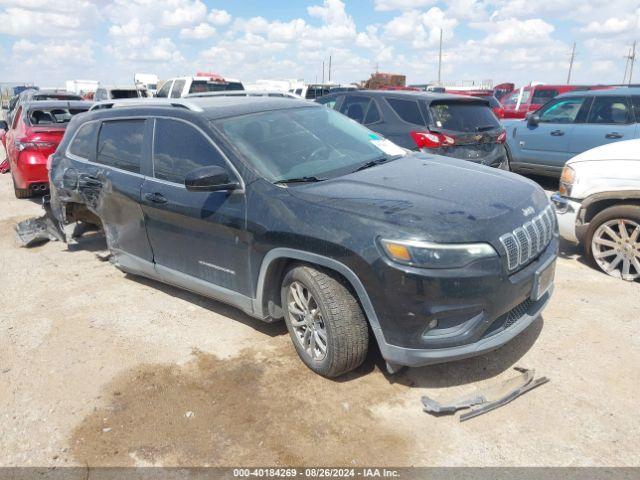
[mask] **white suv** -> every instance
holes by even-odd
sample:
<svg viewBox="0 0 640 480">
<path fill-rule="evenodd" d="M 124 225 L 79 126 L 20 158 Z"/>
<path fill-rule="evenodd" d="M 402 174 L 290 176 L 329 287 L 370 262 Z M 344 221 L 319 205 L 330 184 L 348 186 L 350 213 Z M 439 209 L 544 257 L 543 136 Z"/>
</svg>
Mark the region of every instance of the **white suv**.
<svg viewBox="0 0 640 480">
<path fill-rule="evenodd" d="M 559 192 L 551 196 L 556 208 L 560 234 L 563 238 L 574 243 L 583 243 L 586 254 L 599 268 L 609 275 L 631 281 L 640 279 L 640 140 L 631 140 L 604 145 L 590 150 L 576 156 L 567 162 L 562 173 Z"/>
<path fill-rule="evenodd" d="M 167 80 L 157 92 L 155 97 L 168 98 L 180 98 L 185 97 L 190 94 L 220 91 L 235 90 L 244 90 L 244 86 L 239 80 L 231 79 L 226 79 L 215 74 L 198 74 L 194 76 L 180 77 Z"/>
</svg>

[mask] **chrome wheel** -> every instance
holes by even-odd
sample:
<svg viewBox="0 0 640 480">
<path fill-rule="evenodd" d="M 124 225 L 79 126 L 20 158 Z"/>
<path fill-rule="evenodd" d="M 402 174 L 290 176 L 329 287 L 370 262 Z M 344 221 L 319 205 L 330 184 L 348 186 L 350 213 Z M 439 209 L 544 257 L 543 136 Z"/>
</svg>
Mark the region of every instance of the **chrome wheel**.
<svg viewBox="0 0 640 480">
<path fill-rule="evenodd" d="M 612 219 L 599 226 L 593 235 L 591 247 L 594 259 L 600 268 L 608 274 L 615 277 L 630 281 L 640 278 L 640 224 L 627 219 Z"/>
<path fill-rule="evenodd" d="M 327 352 L 327 334 L 324 320 L 317 302 L 307 287 L 298 281 L 295 281 L 290 284 L 287 296 L 287 306 L 292 329 L 296 340 L 305 352 L 311 359 L 319 361 L 323 360 L 326 356 Z"/>
</svg>

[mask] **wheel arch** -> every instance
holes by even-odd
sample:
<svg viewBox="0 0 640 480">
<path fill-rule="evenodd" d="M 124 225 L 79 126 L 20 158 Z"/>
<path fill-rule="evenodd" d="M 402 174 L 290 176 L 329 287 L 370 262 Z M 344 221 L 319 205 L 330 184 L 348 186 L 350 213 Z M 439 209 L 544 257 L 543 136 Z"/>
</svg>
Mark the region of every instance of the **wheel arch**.
<svg viewBox="0 0 640 480">
<path fill-rule="evenodd" d="M 596 215 L 607 208 L 618 205 L 625 204 L 636 205 L 640 206 L 640 191 L 629 190 L 631 191 L 618 191 L 602 192 L 591 195 L 585 199 L 582 203 L 581 209 L 579 217 L 583 225 L 588 225 Z"/>
<path fill-rule="evenodd" d="M 274 316 L 279 319 L 283 314 L 280 306 L 275 303 L 279 302 L 280 290 L 280 282 L 287 268 L 293 263 L 301 262 L 311 265 L 315 265 L 332 271 L 343 277 L 354 291 L 364 311 L 366 317 L 379 343 L 383 340 L 379 322 L 370 299 L 362 283 L 354 271 L 342 262 L 329 257 L 309 252 L 288 248 L 275 248 L 268 252 L 263 259 L 258 277 L 256 292 L 256 297 L 254 301 L 254 311 L 262 317 Z"/>
</svg>

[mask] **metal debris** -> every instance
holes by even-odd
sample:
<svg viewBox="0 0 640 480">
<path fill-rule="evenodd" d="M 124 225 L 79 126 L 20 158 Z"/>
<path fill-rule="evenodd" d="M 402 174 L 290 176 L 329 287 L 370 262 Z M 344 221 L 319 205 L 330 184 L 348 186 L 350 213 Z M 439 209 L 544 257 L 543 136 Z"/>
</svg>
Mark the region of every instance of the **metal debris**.
<svg viewBox="0 0 640 480">
<path fill-rule="evenodd" d="M 515 370 L 521 373 L 519 376 L 505 380 L 497 384 L 457 399 L 447 403 L 441 403 L 427 396 L 422 397 L 424 411 L 435 415 L 446 414 L 452 414 L 459 410 L 479 406 L 459 416 L 460 422 L 473 418 L 505 405 L 525 393 L 549 381 L 548 377 L 541 377 L 534 379 L 536 371 L 516 367 Z"/>
</svg>

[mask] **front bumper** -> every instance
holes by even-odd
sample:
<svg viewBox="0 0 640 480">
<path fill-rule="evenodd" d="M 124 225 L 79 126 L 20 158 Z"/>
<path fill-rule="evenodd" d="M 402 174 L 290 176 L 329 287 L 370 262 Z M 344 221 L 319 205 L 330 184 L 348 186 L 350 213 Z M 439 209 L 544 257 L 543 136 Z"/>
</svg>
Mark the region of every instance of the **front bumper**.
<svg viewBox="0 0 640 480">
<path fill-rule="evenodd" d="M 387 308 L 374 301 L 380 325 L 379 331 L 374 331 L 383 357 L 390 366 L 405 366 L 416 367 L 456 360 L 478 355 L 498 348 L 517 336 L 536 320 L 550 299 L 553 289 L 553 277 L 558 248 L 558 240 L 556 236 L 537 259 L 519 271 L 509 275 L 500 268 L 482 265 L 455 272 L 442 273 L 440 277 L 433 277 L 433 272 L 426 272 L 419 276 L 414 272 L 401 271 L 396 278 L 388 271 L 385 275 L 386 279 L 396 285 L 386 287 Z M 546 277 L 544 291 L 537 292 L 542 277 Z M 430 328 L 433 320 L 437 320 L 437 327 Z M 390 297 L 396 298 L 395 304 L 389 304 Z"/>
<path fill-rule="evenodd" d="M 551 197 L 551 200 L 554 205 L 557 219 L 558 221 L 558 227 L 560 236 L 568 241 L 575 243 L 579 243 L 579 241 L 576 229 L 578 215 L 581 207 L 581 203 L 562 196 L 558 193 L 554 193 Z"/>
</svg>

